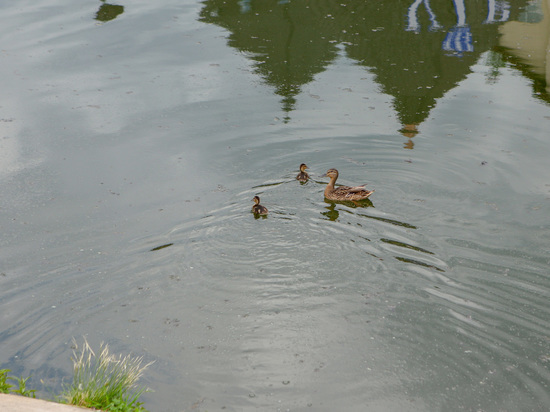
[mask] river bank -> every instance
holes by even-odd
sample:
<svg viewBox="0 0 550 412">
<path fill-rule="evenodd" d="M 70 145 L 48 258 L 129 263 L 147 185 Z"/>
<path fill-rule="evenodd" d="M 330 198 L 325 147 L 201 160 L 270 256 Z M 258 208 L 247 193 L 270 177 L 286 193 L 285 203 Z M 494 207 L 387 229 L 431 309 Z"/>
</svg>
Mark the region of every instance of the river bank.
<svg viewBox="0 0 550 412">
<path fill-rule="evenodd" d="M 87 410 L 91 409 L 77 407 L 72 405 L 61 404 L 53 402 L 16 395 L 6 394 L 0 394 L 0 410 L 4 412 L 75 412 Z"/>
</svg>

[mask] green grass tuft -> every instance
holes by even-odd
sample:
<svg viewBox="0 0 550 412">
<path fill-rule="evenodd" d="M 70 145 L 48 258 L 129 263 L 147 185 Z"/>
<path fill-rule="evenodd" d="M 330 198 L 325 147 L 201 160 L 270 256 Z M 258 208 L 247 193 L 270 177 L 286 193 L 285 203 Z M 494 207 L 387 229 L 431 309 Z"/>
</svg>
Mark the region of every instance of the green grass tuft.
<svg viewBox="0 0 550 412">
<path fill-rule="evenodd" d="M 142 365 L 143 358 L 127 356 L 123 357 L 110 354 L 107 343 L 100 345 L 100 355 L 96 355 L 85 340 L 79 355 L 73 350 L 73 358 L 74 372 L 73 383 L 61 394 L 61 399 L 67 403 L 83 407 L 94 408 L 112 412 L 146 412 L 138 398 L 145 392 L 145 388 L 137 388 L 137 382 L 145 370 L 150 364 Z"/>
<path fill-rule="evenodd" d="M 26 383 L 29 377 L 25 378 L 22 377 L 18 378 L 9 377 L 8 374 L 11 371 L 7 369 L 0 369 L 0 393 L 10 394 L 9 393 L 17 394 L 28 397 L 35 398 L 36 396 L 35 394 L 36 390 L 30 390 L 26 388 Z M 12 389 L 14 386 L 8 383 L 8 380 L 18 381 L 18 389 Z"/>
<path fill-rule="evenodd" d="M 8 379 L 12 378 L 8 377 L 8 373 L 11 371 L 7 369 L 1 369 L 0 372 L 0 393 L 4 393 L 6 394 L 10 393 L 11 389 L 14 386 L 8 383 Z"/>
</svg>

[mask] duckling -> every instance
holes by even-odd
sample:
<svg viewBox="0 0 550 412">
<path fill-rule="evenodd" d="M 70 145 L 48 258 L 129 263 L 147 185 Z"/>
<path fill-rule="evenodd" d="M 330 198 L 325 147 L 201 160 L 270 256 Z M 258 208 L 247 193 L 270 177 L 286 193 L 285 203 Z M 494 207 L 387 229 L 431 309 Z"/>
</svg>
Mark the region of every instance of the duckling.
<svg viewBox="0 0 550 412">
<path fill-rule="evenodd" d="M 340 186 L 335 189 L 335 183 L 339 175 L 338 171 L 332 167 L 321 177 L 329 177 L 330 181 L 327 186 L 324 192 L 325 199 L 340 201 L 357 201 L 367 199 L 374 191 L 365 189 L 365 185 L 352 187 L 346 186 Z"/>
<path fill-rule="evenodd" d="M 252 199 L 255 203 L 253 207 L 252 208 L 252 212 L 257 215 L 267 215 L 268 213 L 268 209 L 262 205 L 258 204 L 260 203 L 260 199 L 258 196 L 254 196 L 254 198 Z"/>
<path fill-rule="evenodd" d="M 303 162 L 300 166 L 300 173 L 295 178 L 301 182 L 307 182 L 309 178 L 309 176 L 307 172 L 304 170 L 308 168 L 308 166 L 304 163 Z"/>
</svg>

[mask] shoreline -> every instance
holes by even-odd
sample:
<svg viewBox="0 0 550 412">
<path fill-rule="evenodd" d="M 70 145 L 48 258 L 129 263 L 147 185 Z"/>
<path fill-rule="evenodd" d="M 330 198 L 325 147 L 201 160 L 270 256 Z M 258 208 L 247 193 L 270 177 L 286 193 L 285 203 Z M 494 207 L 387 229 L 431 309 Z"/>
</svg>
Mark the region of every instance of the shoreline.
<svg viewBox="0 0 550 412">
<path fill-rule="evenodd" d="M 91 411 L 91 409 L 79 407 L 78 406 L 63 404 L 36 398 L 30 398 L 25 396 L 10 394 L 4 394 L 0 393 L 0 410 L 3 412 L 74 412 Z"/>
</svg>

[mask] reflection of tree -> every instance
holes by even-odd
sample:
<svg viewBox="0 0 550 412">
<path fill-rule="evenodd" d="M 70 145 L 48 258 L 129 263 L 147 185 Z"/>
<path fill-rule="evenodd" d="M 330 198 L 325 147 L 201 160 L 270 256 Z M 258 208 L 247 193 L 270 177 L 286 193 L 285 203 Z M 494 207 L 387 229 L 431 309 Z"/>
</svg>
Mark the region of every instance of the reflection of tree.
<svg viewBox="0 0 550 412">
<path fill-rule="evenodd" d="M 419 125 L 425 120 L 438 99 L 464 79 L 481 54 L 495 46 L 498 39 L 497 24 L 485 24 L 489 22 L 497 22 L 494 15 L 495 0 L 387 0 L 367 1 L 327 0 L 284 2 L 273 0 L 206 0 L 200 14 L 200 21 L 216 24 L 229 30 L 229 45 L 245 52 L 254 60 L 257 72 L 282 96 L 283 108 L 287 114 L 294 109 L 296 98 L 304 84 L 309 82 L 336 58 L 340 47 L 353 59 L 375 74 L 382 91 L 394 97 L 394 106 L 403 125 Z M 473 41 L 458 51 L 451 41 Z M 523 0 L 510 0 L 505 4 L 522 4 Z M 410 12 L 414 2 L 416 8 Z M 468 33 L 464 33 L 466 25 Z"/>
<path fill-rule="evenodd" d="M 283 110 L 288 113 L 294 109 L 295 97 L 300 93 L 302 85 L 311 82 L 315 74 L 321 72 L 327 64 L 335 58 L 337 51 L 336 45 L 330 43 L 328 38 L 323 38 L 324 22 L 301 2 L 282 4 L 272 0 L 256 2 L 247 2 L 246 14 L 241 14 L 241 8 L 236 1 L 213 0 L 205 2 L 205 6 L 202 10 L 200 16 L 201 21 L 218 24 L 230 31 L 229 45 L 250 54 L 250 58 L 256 61 L 256 70 L 267 82 L 275 88 L 277 94 L 282 96 Z"/>
<path fill-rule="evenodd" d="M 550 76 L 546 77 L 533 69 L 533 66 L 513 53 L 509 48 L 503 47 L 496 48 L 501 54 L 504 61 L 511 64 L 516 69 L 521 72 L 524 76 L 532 81 L 533 96 L 538 99 L 546 103 L 550 103 Z"/>
<path fill-rule="evenodd" d="M 104 22 L 112 20 L 116 18 L 116 17 L 124 12 L 124 6 L 116 5 L 109 4 L 105 3 L 105 0 L 100 0 L 104 3 L 100 7 L 96 14 L 95 20 Z"/>
</svg>

